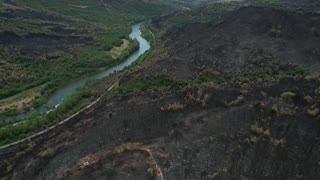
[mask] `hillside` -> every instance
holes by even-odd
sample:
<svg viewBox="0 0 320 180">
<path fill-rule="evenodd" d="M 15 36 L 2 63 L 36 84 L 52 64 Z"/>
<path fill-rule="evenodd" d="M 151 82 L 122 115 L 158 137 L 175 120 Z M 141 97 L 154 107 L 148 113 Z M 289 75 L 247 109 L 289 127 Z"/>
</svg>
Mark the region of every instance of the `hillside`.
<svg viewBox="0 0 320 180">
<path fill-rule="evenodd" d="M 29 141 L 0 150 L 0 177 L 11 179 L 172 179 L 310 179 L 316 180 L 320 175 L 319 169 L 320 165 L 320 133 L 320 76 L 319 72 L 320 46 L 320 15 L 307 8 L 304 12 L 299 9 L 278 7 L 262 4 L 244 5 L 237 3 L 230 4 L 214 4 L 207 7 L 197 7 L 191 11 L 179 12 L 152 18 L 147 25 L 156 35 L 155 46 L 144 59 L 142 58 L 134 65 L 119 73 L 94 83 L 89 87 L 103 97 L 100 102 L 82 112 L 71 121 Z M 8 138 L 0 134 L 0 140 Z"/>
</svg>

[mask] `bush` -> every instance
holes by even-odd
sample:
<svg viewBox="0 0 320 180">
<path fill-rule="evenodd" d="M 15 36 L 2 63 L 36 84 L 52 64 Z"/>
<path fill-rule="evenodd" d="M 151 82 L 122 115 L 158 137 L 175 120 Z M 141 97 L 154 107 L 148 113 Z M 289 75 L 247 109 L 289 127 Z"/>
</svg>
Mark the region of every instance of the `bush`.
<svg viewBox="0 0 320 180">
<path fill-rule="evenodd" d="M 307 111 L 308 115 L 313 116 L 311 117 L 315 117 L 320 113 L 320 109 L 318 108 L 311 108 L 313 109 L 308 109 Z"/>
<path fill-rule="evenodd" d="M 281 98 L 286 101 L 288 102 L 292 101 L 292 99 L 295 95 L 296 97 L 296 94 L 292 92 L 284 92 L 281 94 Z"/>
<path fill-rule="evenodd" d="M 285 147 L 286 141 L 283 137 L 282 139 L 274 139 L 272 142 L 274 146 L 278 147 L 282 147 L 283 149 L 284 145 Z"/>
<path fill-rule="evenodd" d="M 148 168 L 147 171 L 149 175 L 153 177 L 154 175 L 154 169 L 152 168 Z"/>
<path fill-rule="evenodd" d="M 6 109 L 0 112 L 0 119 L 4 119 L 6 117 L 14 116 L 20 113 L 15 109 Z"/>
<path fill-rule="evenodd" d="M 245 99 L 243 95 L 241 95 L 237 97 L 238 98 L 234 100 L 227 104 L 230 106 L 234 106 L 238 105 L 244 101 Z"/>
<path fill-rule="evenodd" d="M 274 104 L 271 109 L 272 112 L 279 116 L 282 115 L 292 116 L 296 114 L 297 112 L 296 113 L 296 108 L 291 106 L 288 106 L 280 104 Z"/>
<path fill-rule="evenodd" d="M 264 134 L 264 131 L 262 127 L 258 127 L 258 126 L 259 125 L 255 124 L 251 126 L 251 131 L 257 134 L 257 135 L 261 135 Z"/>
<path fill-rule="evenodd" d="M 210 98 L 210 95 L 203 92 L 205 91 L 200 87 L 199 87 L 196 92 L 188 92 L 185 98 L 185 101 L 187 105 L 195 105 L 199 104 L 203 106 L 204 107 L 206 106 Z"/>
<path fill-rule="evenodd" d="M 286 72 L 285 74 L 287 75 L 294 76 L 303 76 L 307 74 L 308 72 L 308 70 L 301 66 L 297 66 L 295 67 L 294 67 Z"/>
</svg>

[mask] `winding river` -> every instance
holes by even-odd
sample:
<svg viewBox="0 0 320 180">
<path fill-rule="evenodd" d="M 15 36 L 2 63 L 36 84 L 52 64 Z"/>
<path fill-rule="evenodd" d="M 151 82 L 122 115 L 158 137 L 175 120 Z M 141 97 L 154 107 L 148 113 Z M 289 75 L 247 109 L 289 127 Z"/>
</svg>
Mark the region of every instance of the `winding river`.
<svg viewBox="0 0 320 180">
<path fill-rule="evenodd" d="M 141 33 L 140 28 L 142 23 L 139 23 L 132 25 L 132 31 L 129 36 L 132 39 L 137 39 L 139 43 L 139 50 L 134 53 L 124 61 L 121 63 L 106 70 L 102 72 L 89 77 L 86 77 L 80 80 L 67 85 L 57 90 L 48 100 L 46 104 L 44 104 L 39 108 L 35 110 L 37 112 L 42 114 L 62 103 L 66 96 L 67 96 L 73 93 L 77 88 L 82 87 L 89 81 L 94 80 L 101 79 L 110 75 L 111 74 L 121 70 L 130 65 L 139 58 L 139 56 L 143 54 L 150 49 L 150 43 L 145 39 L 141 36 Z M 4 121 L 12 123 L 17 122 L 26 119 L 30 117 L 34 111 L 23 114 L 18 115 L 14 117 L 10 117 Z"/>
</svg>

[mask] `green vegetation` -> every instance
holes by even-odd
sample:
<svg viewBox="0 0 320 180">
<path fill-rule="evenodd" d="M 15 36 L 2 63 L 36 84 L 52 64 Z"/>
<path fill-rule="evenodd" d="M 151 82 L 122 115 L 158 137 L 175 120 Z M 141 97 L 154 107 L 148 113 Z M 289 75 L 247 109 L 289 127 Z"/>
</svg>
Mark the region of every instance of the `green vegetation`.
<svg viewBox="0 0 320 180">
<path fill-rule="evenodd" d="M 259 68 L 255 68 L 257 69 L 248 74 L 245 74 L 245 78 L 246 77 L 251 80 L 264 79 L 276 79 L 284 77 L 295 77 L 304 76 L 308 75 L 309 72 L 305 67 L 296 65 L 288 66 L 285 67 L 287 68 L 282 68 L 280 64 L 277 65 L 269 67 L 267 65 L 264 67 L 260 69 Z"/>
<path fill-rule="evenodd" d="M 1 31 L 9 32 L 17 38 L 26 39 L 22 44 L 8 45 L 0 49 L 0 81 L 1 85 L 0 92 L 0 99 L 15 95 L 26 90 L 46 84 L 41 91 L 41 96 L 35 97 L 31 104 L 35 107 L 40 104 L 59 87 L 71 81 L 96 73 L 121 62 L 133 52 L 138 49 L 138 43 L 135 41 L 130 41 L 128 48 L 122 51 L 120 55 L 113 59 L 109 50 L 116 46 L 120 46 L 123 39 L 129 39 L 130 27 L 132 23 L 148 19 L 154 16 L 178 10 L 179 8 L 168 4 L 156 2 L 130 2 L 122 4 L 115 2 L 99 2 L 92 0 L 15 0 L 18 5 L 17 9 L 2 2 L 0 11 L 13 15 L 18 14 L 17 17 L 12 18 L 0 17 L 0 25 Z M 28 38 L 39 38 L 45 44 L 56 44 L 51 47 L 41 49 L 37 49 L 38 42 L 34 44 L 29 42 Z M 32 55 L 19 53 L 19 47 L 24 47 L 28 42 L 30 47 L 35 49 L 28 52 Z M 71 38 L 80 41 L 76 43 L 70 43 L 67 38 Z M 61 44 L 59 39 L 63 40 Z M 19 13 L 10 12 L 15 11 Z"/>
<path fill-rule="evenodd" d="M 145 24 L 142 24 L 141 28 L 140 28 L 142 33 L 141 36 L 146 39 L 149 43 L 153 44 L 154 43 L 154 39 L 153 35 L 148 26 L 150 26 L 146 23 L 143 23 Z"/>
<path fill-rule="evenodd" d="M 5 119 L 5 117 L 15 116 L 16 115 L 20 113 L 16 110 L 14 109 L 6 109 L 0 112 L 0 119 Z"/>
<path fill-rule="evenodd" d="M 208 69 L 202 72 L 195 78 L 194 82 L 199 84 L 206 83 L 210 82 L 216 85 L 227 83 L 231 83 L 238 82 L 236 83 L 253 82 L 265 80 L 276 80 L 285 77 L 304 77 L 310 74 L 310 71 L 306 68 L 300 65 L 282 65 L 278 60 L 272 59 L 267 59 L 260 57 L 258 57 L 253 59 L 247 60 L 242 69 L 240 74 L 239 72 L 236 76 L 231 76 L 230 74 L 222 73 L 218 72 L 213 69 Z"/>
<path fill-rule="evenodd" d="M 123 51 L 122 52 L 119 57 L 117 57 L 118 62 L 119 61 L 123 61 L 139 49 L 139 43 L 136 39 L 134 40 L 130 40 L 129 42 L 129 46 Z"/>
<path fill-rule="evenodd" d="M 133 23 L 145 20 L 158 15 L 175 11 L 179 9 L 178 7 L 160 2 L 141 2 L 143 1 L 121 3 L 90 0 L 14 0 L 18 7 L 9 6 L 2 2 L 0 4 L 0 11 L 13 17 L 0 17 L 0 24 L 1 32 L 9 33 L 2 35 L 9 38 L 6 46 L 0 47 L 0 81 L 1 85 L 0 92 L 0 99 L 18 94 L 35 87 L 38 93 L 33 93 L 29 96 L 19 95 L 20 100 L 29 101 L 18 109 L 13 108 L 1 110 L 0 115 L 1 120 L 16 115 L 33 107 L 38 107 L 59 87 L 69 82 L 104 70 L 124 60 L 140 47 L 136 40 L 127 40 Z M 79 110 L 84 107 L 92 93 L 86 89 L 82 89 L 71 95 L 57 108 L 45 115 L 34 114 L 31 118 L 20 123 L 6 125 L 0 129 L 0 145 L 7 144 L 28 136 L 57 122 L 68 115 Z M 120 47 L 125 39 L 128 43 L 121 49 L 120 53 L 113 57 L 110 51 L 114 47 Z M 29 49 L 26 54 L 21 51 L 28 43 Z M 5 100 L 0 106 L 6 107 Z M 140 84 L 140 89 L 148 88 Z M 46 47 L 41 45 L 42 43 L 50 46 Z M 126 93 L 132 92 L 128 89 Z M 15 42 L 15 38 L 20 39 Z"/>
<path fill-rule="evenodd" d="M 141 65 L 148 56 L 150 54 L 150 50 L 148 51 L 147 51 L 141 55 L 140 55 L 138 59 L 131 64 L 131 65 L 124 68 L 123 71 L 131 70 L 135 67 L 137 67 L 137 65 Z"/>
<path fill-rule="evenodd" d="M 2 98 L 13 95 L 19 92 L 38 86 L 47 82 L 49 82 L 42 92 L 42 95 L 49 95 L 52 91 L 56 87 L 73 79 L 97 72 L 97 68 L 108 67 L 121 61 L 110 61 L 110 57 L 105 53 L 99 52 L 93 48 L 87 48 L 80 51 L 80 55 L 78 61 L 70 61 L 70 60 L 65 53 L 64 57 L 62 59 L 53 61 L 46 61 L 25 56 L 19 56 L 10 58 L 10 62 L 20 67 L 24 67 L 24 72 L 20 72 L 26 74 L 26 78 L 20 78 L 20 76 L 5 78 L 4 83 L 5 86 L 0 89 L 0 98 Z M 16 73 L 14 72 L 6 72 L 9 73 Z"/>
<path fill-rule="evenodd" d="M 17 0 L 16 3 L 22 7 L 28 7 L 35 10 L 26 9 L 22 9 L 21 13 L 29 14 L 34 12 L 39 13 L 45 17 L 48 16 L 47 20 L 34 18 L 35 19 L 15 18 L 0 18 L 0 26 L 2 31 L 11 31 L 21 35 L 33 33 L 42 33 L 50 35 L 58 35 L 51 29 L 57 27 L 69 31 L 74 35 L 86 37 L 91 35 L 95 42 L 91 45 L 73 45 L 62 51 L 58 50 L 53 53 L 45 53 L 37 57 L 32 57 L 12 54 L 8 48 L 2 49 L 1 58 L 13 69 L 19 69 L 19 73 L 13 76 L 6 74 L 3 75 L 4 81 L 4 86 L 0 90 L 0 98 L 7 97 L 33 87 L 38 86 L 46 82 L 59 86 L 68 81 L 94 73 L 103 67 L 103 69 L 120 62 L 113 61 L 107 52 L 114 46 L 118 46 L 122 44 L 122 39 L 127 37 L 130 31 L 130 25 L 135 21 L 140 21 L 156 15 L 173 11 L 177 8 L 164 4 L 143 3 L 111 4 L 106 4 L 106 7 L 93 0 L 84 0 L 70 1 L 56 0 L 42 1 L 34 0 Z M 120 56 L 118 60 L 125 58 L 134 49 L 129 49 Z M 62 19 L 58 21 L 50 20 L 53 16 Z M 55 57 L 55 61 L 47 61 L 51 57 Z M 69 35 L 60 34 L 61 37 Z"/>
<path fill-rule="evenodd" d="M 57 122 L 63 118 L 70 114 L 78 111 L 86 105 L 88 101 L 88 98 L 92 96 L 92 93 L 87 89 L 79 89 L 73 94 L 67 97 L 62 105 L 45 115 L 34 114 L 30 119 L 21 122 L 16 124 L 10 125 L 0 128 L 0 145 L 4 145 L 18 140 L 24 138 L 28 136 Z"/>
<path fill-rule="evenodd" d="M 207 70 L 205 71 L 200 73 L 195 80 L 195 82 L 201 84 L 201 83 L 212 82 L 215 84 L 221 84 L 225 82 L 229 78 L 227 78 L 219 73 L 214 71 Z"/>
<path fill-rule="evenodd" d="M 156 92 L 162 89 L 173 87 L 180 88 L 185 86 L 189 84 L 184 81 L 177 80 L 169 76 L 165 75 L 159 75 L 161 76 L 151 77 L 144 77 L 133 80 L 129 82 L 125 85 L 119 88 L 115 89 L 115 91 L 111 94 L 114 95 L 124 96 L 141 92 L 146 91 L 151 91 Z"/>
</svg>

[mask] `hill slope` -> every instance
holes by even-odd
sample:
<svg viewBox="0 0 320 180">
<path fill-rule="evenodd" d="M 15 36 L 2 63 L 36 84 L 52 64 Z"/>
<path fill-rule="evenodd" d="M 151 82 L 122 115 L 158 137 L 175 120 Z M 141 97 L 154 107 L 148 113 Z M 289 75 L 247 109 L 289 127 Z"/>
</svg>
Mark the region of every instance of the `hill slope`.
<svg viewBox="0 0 320 180">
<path fill-rule="evenodd" d="M 152 28 L 158 32 L 157 46 L 144 61 L 122 73 L 119 82 L 114 83 L 115 77 L 110 77 L 96 83 L 96 90 L 105 93 L 103 100 L 89 110 L 82 113 L 70 123 L 61 128 L 54 129 L 50 134 L 36 138 L 30 143 L 24 143 L 1 151 L 1 162 L 0 167 L 3 177 L 21 179 L 27 178 L 36 179 L 89 179 L 96 178 L 119 179 L 313 179 L 319 178 L 320 146 L 319 142 L 320 130 L 320 107 L 319 72 L 312 70 L 318 68 L 318 55 L 308 51 L 319 47 L 319 38 L 311 27 L 319 28 L 319 14 L 295 13 L 283 10 L 257 7 L 238 8 L 227 14 L 222 13 L 212 21 L 203 21 L 172 28 L 164 32 L 164 25 L 169 24 L 176 18 L 176 14 L 153 19 Z M 196 13 L 191 10 L 192 16 L 203 16 L 202 11 Z M 113 89 L 106 91 L 112 85 Z"/>
</svg>

